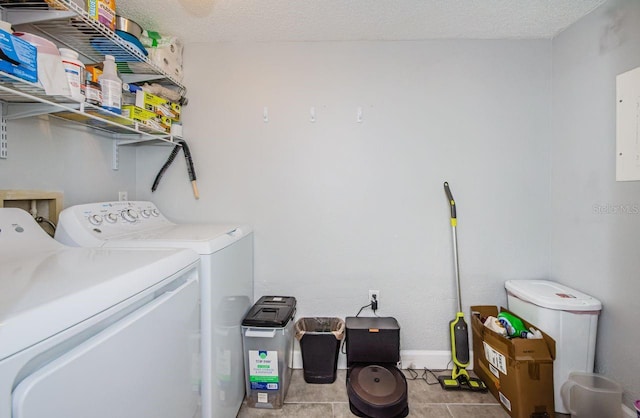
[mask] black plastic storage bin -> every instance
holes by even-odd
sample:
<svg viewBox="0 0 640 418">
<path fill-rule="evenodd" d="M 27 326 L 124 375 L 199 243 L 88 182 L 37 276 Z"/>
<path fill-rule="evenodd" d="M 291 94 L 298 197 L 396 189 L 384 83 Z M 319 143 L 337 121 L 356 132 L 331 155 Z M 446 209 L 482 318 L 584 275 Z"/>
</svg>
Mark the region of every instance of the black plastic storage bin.
<svg viewBox="0 0 640 418">
<path fill-rule="evenodd" d="M 301 318 L 295 323 L 296 337 L 300 341 L 303 363 L 303 372 L 304 380 L 308 383 L 317 383 L 321 384 L 332 383 L 336 380 L 337 364 L 340 344 L 342 339 L 344 338 L 345 324 L 343 320 L 339 318 L 315 317 L 311 318 Z"/>
</svg>

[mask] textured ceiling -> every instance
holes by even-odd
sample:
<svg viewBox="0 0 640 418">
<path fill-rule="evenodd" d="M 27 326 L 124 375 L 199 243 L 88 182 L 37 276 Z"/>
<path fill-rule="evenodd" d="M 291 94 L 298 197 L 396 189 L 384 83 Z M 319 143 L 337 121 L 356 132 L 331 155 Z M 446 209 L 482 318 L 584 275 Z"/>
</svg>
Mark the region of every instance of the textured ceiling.
<svg viewBox="0 0 640 418">
<path fill-rule="evenodd" d="M 167 35 L 179 36 L 185 43 L 219 41 L 326 41 L 458 39 L 550 39 L 607 0 L 171 0 L 167 1 L 149 0 L 117 0 L 118 13 L 137 22 L 145 28 Z"/>
</svg>

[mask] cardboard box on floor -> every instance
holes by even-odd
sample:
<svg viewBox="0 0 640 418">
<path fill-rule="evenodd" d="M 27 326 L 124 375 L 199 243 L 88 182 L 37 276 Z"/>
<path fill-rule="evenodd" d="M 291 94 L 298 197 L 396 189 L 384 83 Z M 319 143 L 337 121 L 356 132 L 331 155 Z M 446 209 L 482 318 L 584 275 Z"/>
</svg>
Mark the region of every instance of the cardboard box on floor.
<svg viewBox="0 0 640 418">
<path fill-rule="evenodd" d="M 555 357 L 555 341 L 541 330 L 544 339 L 527 339 L 517 338 L 509 339 L 485 327 L 480 318 L 491 316 L 497 317 L 499 312 L 497 306 L 471 306 L 471 316 L 473 340 L 474 371 L 486 384 L 488 388 L 512 418 L 554 418 L 553 361 Z M 523 320 L 527 327 L 540 328 Z M 500 311 L 509 311 L 500 307 Z"/>
</svg>

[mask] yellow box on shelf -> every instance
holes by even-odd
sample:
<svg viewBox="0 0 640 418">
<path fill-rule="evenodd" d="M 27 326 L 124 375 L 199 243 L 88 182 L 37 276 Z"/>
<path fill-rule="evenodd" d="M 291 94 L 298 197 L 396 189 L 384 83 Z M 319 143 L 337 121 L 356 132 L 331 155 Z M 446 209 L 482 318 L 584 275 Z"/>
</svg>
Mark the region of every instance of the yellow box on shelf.
<svg viewBox="0 0 640 418">
<path fill-rule="evenodd" d="M 136 98 L 135 105 L 140 108 L 142 108 L 155 113 L 158 115 L 176 120 L 176 121 L 180 119 L 181 108 L 180 104 L 172 102 L 154 94 L 140 90 L 136 91 Z"/>
<path fill-rule="evenodd" d="M 122 108 L 122 115 L 127 118 L 143 124 L 157 130 L 169 133 L 171 124 L 166 124 L 166 119 L 164 120 L 157 114 L 143 108 L 132 105 L 124 105 Z"/>
</svg>

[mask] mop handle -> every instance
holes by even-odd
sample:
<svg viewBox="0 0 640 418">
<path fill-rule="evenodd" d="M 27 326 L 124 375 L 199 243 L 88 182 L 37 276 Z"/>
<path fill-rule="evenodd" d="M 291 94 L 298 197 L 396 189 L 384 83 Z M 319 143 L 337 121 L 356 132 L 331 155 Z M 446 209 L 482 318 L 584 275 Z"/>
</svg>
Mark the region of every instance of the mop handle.
<svg viewBox="0 0 640 418">
<path fill-rule="evenodd" d="M 458 256 L 457 239 L 457 233 L 456 228 L 457 226 L 456 209 L 455 201 L 451 192 L 448 182 L 444 182 L 444 189 L 450 204 L 451 214 L 452 239 L 453 243 L 453 250 L 454 262 L 455 276 L 457 296 L 458 312 L 462 312 L 461 289 L 460 283 L 459 264 Z"/>
<path fill-rule="evenodd" d="M 451 192 L 448 182 L 444 182 L 444 189 L 450 204 L 451 216 L 451 220 L 452 226 L 456 226 L 456 208 L 455 201 Z"/>
</svg>

